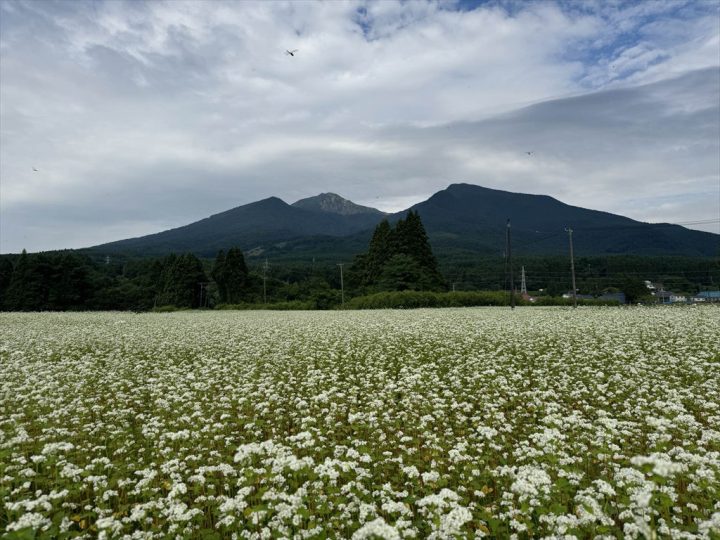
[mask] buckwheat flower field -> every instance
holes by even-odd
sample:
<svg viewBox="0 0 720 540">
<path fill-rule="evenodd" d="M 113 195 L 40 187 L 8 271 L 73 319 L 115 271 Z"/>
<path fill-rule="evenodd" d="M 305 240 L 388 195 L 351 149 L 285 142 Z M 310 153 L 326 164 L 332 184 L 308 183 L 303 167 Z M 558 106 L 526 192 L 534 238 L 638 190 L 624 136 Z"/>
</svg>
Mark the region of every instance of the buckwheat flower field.
<svg viewBox="0 0 720 540">
<path fill-rule="evenodd" d="M 435 538 L 720 538 L 720 309 L 707 308 L 546 308 L 341 312 L 209 312 L 157 314 L 0 314 L 0 530 L 8 538 Z"/>
</svg>

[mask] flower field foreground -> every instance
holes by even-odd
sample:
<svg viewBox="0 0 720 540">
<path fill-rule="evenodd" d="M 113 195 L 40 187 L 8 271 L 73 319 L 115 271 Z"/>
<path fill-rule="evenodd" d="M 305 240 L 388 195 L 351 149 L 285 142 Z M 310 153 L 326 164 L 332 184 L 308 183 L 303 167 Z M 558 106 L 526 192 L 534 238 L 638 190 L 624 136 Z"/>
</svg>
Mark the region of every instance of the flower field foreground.
<svg viewBox="0 0 720 540">
<path fill-rule="evenodd" d="M 158 314 L 0 314 L 0 531 L 9 538 L 370 538 L 565 537 L 590 538 L 720 538 L 720 309 L 707 308 L 578 308 L 473 309 L 363 312 L 209 312 Z"/>
</svg>

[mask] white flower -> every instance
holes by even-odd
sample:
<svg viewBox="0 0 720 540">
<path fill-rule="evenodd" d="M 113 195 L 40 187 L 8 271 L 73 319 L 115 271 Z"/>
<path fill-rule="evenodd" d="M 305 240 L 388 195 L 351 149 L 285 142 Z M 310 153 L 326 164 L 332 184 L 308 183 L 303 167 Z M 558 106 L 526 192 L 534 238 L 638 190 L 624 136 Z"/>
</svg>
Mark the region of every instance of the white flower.
<svg viewBox="0 0 720 540">
<path fill-rule="evenodd" d="M 24 514 L 17 520 L 8 524 L 7 527 L 7 531 L 14 531 L 21 530 L 25 528 L 30 528 L 34 530 L 47 530 L 51 524 L 51 520 L 38 513 L 30 512 Z"/>
<path fill-rule="evenodd" d="M 401 536 L 397 529 L 387 524 L 383 518 L 379 517 L 374 520 L 364 524 L 361 528 L 354 532 L 351 538 L 355 540 L 374 539 L 378 538 L 386 540 L 400 540 Z"/>
</svg>

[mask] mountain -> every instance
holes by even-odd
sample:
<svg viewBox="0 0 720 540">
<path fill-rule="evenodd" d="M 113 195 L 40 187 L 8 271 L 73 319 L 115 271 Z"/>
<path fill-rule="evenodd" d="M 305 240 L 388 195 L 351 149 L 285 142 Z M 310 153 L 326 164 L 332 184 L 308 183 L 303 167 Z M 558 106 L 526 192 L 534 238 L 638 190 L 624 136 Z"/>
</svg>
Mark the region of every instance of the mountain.
<svg viewBox="0 0 720 540">
<path fill-rule="evenodd" d="M 568 249 L 567 228 L 572 228 L 575 253 L 581 255 L 633 254 L 640 255 L 716 256 L 720 251 L 720 235 L 692 230 L 673 224 L 647 224 L 614 214 L 568 205 L 549 196 L 516 193 L 459 183 L 453 184 L 412 207 L 420 214 L 437 257 L 454 256 L 502 255 L 505 248 L 506 220 L 511 219 L 513 253 L 520 255 L 545 255 L 566 254 Z M 361 206 L 332 193 L 325 193 L 290 204 L 274 197 L 237 207 L 185 226 L 147 236 L 114 242 L 89 248 L 92 252 L 159 255 L 171 252 L 191 251 L 202 256 L 213 257 L 219 250 L 238 245 L 250 257 L 272 257 L 279 260 L 307 261 L 312 259 L 345 260 L 365 250 L 375 225 L 386 216 L 391 222 L 400 219 L 407 211 L 387 215 L 375 209 Z"/>
<path fill-rule="evenodd" d="M 129 253 L 141 255 L 159 255 L 175 252 L 191 251 L 202 256 L 214 256 L 218 250 L 236 246 L 260 256 L 268 247 L 284 247 L 289 241 L 316 236 L 342 237 L 373 228 L 382 218 L 383 213 L 370 207 L 366 211 L 358 212 L 362 207 L 335 195 L 329 208 L 350 208 L 350 213 L 321 209 L 308 209 L 288 204 L 275 196 L 232 209 L 184 226 L 151 235 L 108 243 L 89 249 L 111 253 Z M 309 201 L 306 205 L 320 207 L 331 198 L 320 196 L 312 199 L 323 198 L 318 202 Z"/>
<path fill-rule="evenodd" d="M 323 193 L 313 197 L 302 199 L 292 204 L 294 207 L 307 210 L 324 212 L 342 215 L 350 215 L 367 214 L 381 216 L 385 216 L 386 214 L 376 209 L 364 206 L 358 205 L 334 193 Z"/>
<path fill-rule="evenodd" d="M 510 218 L 514 252 L 529 254 L 555 254 L 566 253 L 568 249 L 567 227 L 572 229 L 575 252 L 580 255 L 622 254 L 657 255 L 713 256 L 718 254 L 720 246 L 720 235 L 687 229 L 681 226 L 664 223 L 654 224 L 639 222 L 623 216 L 569 205 L 549 196 L 516 193 L 461 183 L 453 184 L 413 207 L 420 215 L 436 250 L 469 250 L 479 252 L 503 253 L 505 243 L 506 223 Z M 398 219 L 404 214 L 399 212 L 392 219 Z"/>
</svg>

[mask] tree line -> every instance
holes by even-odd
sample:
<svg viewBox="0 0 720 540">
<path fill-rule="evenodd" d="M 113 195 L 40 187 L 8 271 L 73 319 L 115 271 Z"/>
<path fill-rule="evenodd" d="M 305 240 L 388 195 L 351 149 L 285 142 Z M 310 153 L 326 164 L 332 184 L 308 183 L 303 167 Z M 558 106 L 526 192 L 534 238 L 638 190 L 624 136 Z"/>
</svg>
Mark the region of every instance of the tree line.
<svg viewBox="0 0 720 540">
<path fill-rule="evenodd" d="M 219 252 L 214 261 L 200 259 L 192 253 L 172 254 L 164 257 L 135 259 L 117 257 L 109 261 L 71 251 L 29 254 L 23 251 L 19 256 L 0 256 L 0 309 L 8 311 L 122 310 L 145 311 L 164 307 L 179 308 L 211 308 L 226 305 L 261 305 L 266 297 L 269 303 L 283 302 L 295 307 L 311 309 L 328 309 L 340 303 L 339 286 L 330 274 L 332 269 L 319 269 L 311 273 L 301 272 L 294 268 L 273 269 L 272 275 L 264 275 L 261 268 L 249 269 L 239 247 Z"/>
<path fill-rule="evenodd" d="M 133 258 L 119 256 L 109 259 L 75 251 L 68 251 L 0 256 L 0 309 L 8 311 L 77 310 L 130 310 L 143 311 L 165 307 L 184 308 L 252 307 L 267 304 L 274 308 L 331 309 L 341 305 L 339 271 L 335 266 L 289 264 L 267 267 L 262 261 L 249 265 L 238 246 L 218 252 L 214 260 L 202 259 L 191 253 L 173 254 L 156 258 Z M 412 211 L 393 225 L 383 220 L 375 229 L 366 252 L 357 255 L 347 269 L 344 284 L 346 298 L 373 297 L 373 302 L 357 301 L 358 307 L 384 301 L 382 293 L 409 292 L 439 293 L 453 289 L 469 291 L 501 291 L 508 288 L 504 259 L 500 257 L 447 258 L 440 264 L 434 255 L 419 214 Z M 716 260 L 696 258 L 614 256 L 610 257 L 581 257 L 575 260 L 579 293 L 598 295 L 606 291 L 623 291 L 633 302 L 648 294 L 643 279 L 660 280 L 666 290 L 693 293 L 704 288 L 719 288 L 720 266 Z M 518 289 L 520 265 L 527 266 L 527 286 L 532 292 L 541 289 L 546 296 L 557 296 L 569 290 L 568 260 L 564 257 L 519 257 L 515 264 Z"/>
</svg>

